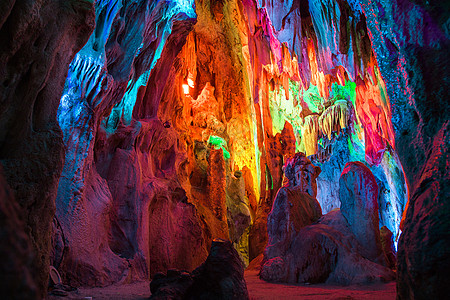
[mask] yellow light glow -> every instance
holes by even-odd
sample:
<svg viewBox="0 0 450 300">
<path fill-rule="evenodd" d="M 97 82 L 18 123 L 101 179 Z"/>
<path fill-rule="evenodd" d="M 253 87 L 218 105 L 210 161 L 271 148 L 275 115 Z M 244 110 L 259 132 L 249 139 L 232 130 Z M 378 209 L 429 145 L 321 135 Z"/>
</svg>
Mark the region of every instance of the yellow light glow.
<svg viewBox="0 0 450 300">
<path fill-rule="evenodd" d="M 189 85 L 185 84 L 183 84 L 182 87 L 185 95 L 188 95 L 189 93 Z"/>
</svg>

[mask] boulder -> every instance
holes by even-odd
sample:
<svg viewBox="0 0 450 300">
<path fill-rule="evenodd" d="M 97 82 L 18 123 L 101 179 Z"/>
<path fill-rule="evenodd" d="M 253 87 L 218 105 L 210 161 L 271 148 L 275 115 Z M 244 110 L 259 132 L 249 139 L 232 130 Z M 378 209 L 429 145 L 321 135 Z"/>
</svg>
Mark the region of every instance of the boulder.
<svg viewBox="0 0 450 300">
<path fill-rule="evenodd" d="M 286 281 L 285 275 L 288 271 L 289 265 L 284 262 L 285 257 L 291 255 L 291 244 L 302 228 L 316 222 L 322 215 L 320 205 L 315 198 L 317 188 L 313 182 L 321 170 L 314 166 L 304 154 L 299 153 L 287 161 L 285 168 L 285 172 L 289 181 L 279 190 L 276 196 L 267 222 L 268 244 L 264 252 L 264 258 L 262 263 L 261 278 L 271 281 Z"/>
<path fill-rule="evenodd" d="M 342 214 L 346 219 L 350 227 L 352 232 L 356 237 L 361 246 L 361 254 L 370 260 L 379 262 L 385 264 L 384 256 L 381 247 L 379 228 L 379 223 L 378 204 L 377 200 L 378 196 L 378 186 L 375 178 L 370 170 L 362 162 L 350 162 L 346 164 L 339 180 L 339 193 L 341 204 L 341 210 Z"/>
<path fill-rule="evenodd" d="M 194 280 L 191 274 L 187 272 L 174 269 L 169 269 L 166 274 L 160 273 L 155 274 L 150 284 L 151 298 L 149 299 L 183 299 L 184 296 L 189 287 L 192 285 Z"/>
<path fill-rule="evenodd" d="M 360 163 L 349 163 L 344 170 L 340 179 L 343 210 L 335 209 L 321 218 L 321 211 L 320 206 L 315 198 L 314 185 L 307 182 L 306 178 L 314 178 L 315 168 L 308 159 L 299 155 L 290 160 L 285 168 L 286 175 L 289 180 L 289 185 L 281 188 L 278 193 L 268 220 L 268 228 L 269 242 L 265 250 L 260 275 L 262 279 L 269 281 L 295 283 L 304 283 L 359 284 L 372 282 L 393 280 L 395 277 L 392 271 L 379 263 L 385 263 L 384 254 L 381 250 L 380 234 L 378 228 L 377 186 L 375 179 L 369 169 Z M 310 191 L 311 195 L 303 191 Z"/>
<path fill-rule="evenodd" d="M 205 262 L 191 273 L 174 270 L 169 270 L 166 275 L 160 273 L 156 274 L 152 282 L 150 283 L 151 295 L 150 299 L 249 299 L 248 293 L 244 277 L 244 268 L 237 252 L 233 247 L 230 241 L 219 239 L 215 239 L 212 243 L 211 250 L 209 255 Z"/>
<path fill-rule="evenodd" d="M 321 283 L 345 285 L 354 284 L 364 284 L 376 282 L 385 282 L 395 279 L 395 274 L 388 268 L 368 260 L 359 254 L 361 249 L 346 220 L 339 210 L 334 210 L 321 218 L 318 223 L 303 227 L 293 239 L 288 250 L 284 256 L 276 257 L 266 261 L 262 267 L 260 275 L 262 279 L 269 281 L 293 283 Z"/>
<path fill-rule="evenodd" d="M 282 255 L 288 250 L 292 241 L 302 227 L 309 225 L 318 220 L 321 216 L 321 210 L 317 200 L 306 193 L 302 192 L 300 187 L 282 187 L 279 191 L 275 199 L 272 210 L 268 217 L 268 235 L 269 237 L 268 244 L 265 250 L 265 260 Z"/>
</svg>

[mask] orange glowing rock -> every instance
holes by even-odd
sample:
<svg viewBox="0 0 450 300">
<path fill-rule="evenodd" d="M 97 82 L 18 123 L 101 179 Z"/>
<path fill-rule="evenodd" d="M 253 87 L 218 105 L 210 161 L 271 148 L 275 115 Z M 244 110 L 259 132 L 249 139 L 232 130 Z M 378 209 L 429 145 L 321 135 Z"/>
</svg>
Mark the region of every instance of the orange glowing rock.
<svg viewBox="0 0 450 300">
<path fill-rule="evenodd" d="M 318 117 L 317 115 L 310 115 L 305 117 L 303 126 L 301 127 L 302 135 L 302 143 L 303 143 L 306 156 L 309 156 L 317 153 L 318 147 L 318 136 L 319 132 Z"/>
</svg>

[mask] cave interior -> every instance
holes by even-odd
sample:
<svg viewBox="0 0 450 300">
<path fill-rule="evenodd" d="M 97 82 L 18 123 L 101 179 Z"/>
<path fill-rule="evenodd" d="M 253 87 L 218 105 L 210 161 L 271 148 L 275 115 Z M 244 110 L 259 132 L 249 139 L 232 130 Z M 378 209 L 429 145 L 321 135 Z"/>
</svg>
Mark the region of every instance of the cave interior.
<svg viewBox="0 0 450 300">
<path fill-rule="evenodd" d="M 0 293 L 3 299 L 44 299 L 56 291 L 66 295 L 75 287 L 103 287 L 145 281 L 153 299 L 251 299 L 243 273 L 253 271 L 261 281 L 299 286 L 319 284 L 344 286 L 394 282 L 396 299 L 445 299 L 450 292 L 450 171 L 449 70 L 450 5 L 445 1 L 395 0 L 69 0 L 6 0 L 0 6 L 0 252 L 2 259 Z"/>
</svg>

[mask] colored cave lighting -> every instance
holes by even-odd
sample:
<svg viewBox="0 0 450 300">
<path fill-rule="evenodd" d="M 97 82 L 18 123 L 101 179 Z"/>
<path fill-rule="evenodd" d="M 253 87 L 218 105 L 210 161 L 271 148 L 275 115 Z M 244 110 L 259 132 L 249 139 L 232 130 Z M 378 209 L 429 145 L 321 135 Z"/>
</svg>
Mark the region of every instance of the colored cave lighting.
<svg viewBox="0 0 450 300">
<path fill-rule="evenodd" d="M 189 87 L 194 88 L 194 75 L 191 73 L 189 73 L 187 80 L 187 82 L 189 86 Z"/>
<path fill-rule="evenodd" d="M 183 84 L 182 86 L 184 94 L 187 95 L 189 95 L 189 85 L 187 84 Z"/>
<path fill-rule="evenodd" d="M 226 148 L 227 142 L 222 138 L 217 136 L 211 135 L 208 140 L 208 144 L 209 144 L 213 145 L 215 149 L 221 149 L 223 150 L 223 154 L 225 159 L 229 159 L 231 157 L 229 152 Z"/>
</svg>

